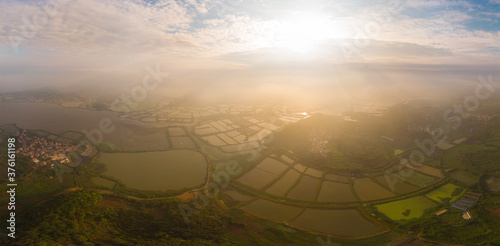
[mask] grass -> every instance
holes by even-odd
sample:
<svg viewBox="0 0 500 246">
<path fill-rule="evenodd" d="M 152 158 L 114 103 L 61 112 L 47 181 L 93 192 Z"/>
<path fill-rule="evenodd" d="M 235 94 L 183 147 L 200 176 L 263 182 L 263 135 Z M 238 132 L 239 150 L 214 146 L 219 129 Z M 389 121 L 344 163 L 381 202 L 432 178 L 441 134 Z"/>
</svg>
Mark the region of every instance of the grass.
<svg viewBox="0 0 500 246">
<path fill-rule="evenodd" d="M 422 217 L 425 213 L 427 209 L 431 209 L 437 206 L 435 203 L 423 196 L 414 197 L 402 200 L 376 205 L 377 210 L 382 213 L 388 217 L 392 220 L 397 221 L 403 221 Z"/>
<path fill-rule="evenodd" d="M 444 202 L 448 202 L 453 201 L 465 192 L 466 191 L 462 188 L 454 184 L 449 183 L 447 184 L 442 186 L 428 193 L 426 196 L 431 199 L 435 201 L 443 203 Z"/>
<path fill-rule="evenodd" d="M 399 149 L 395 149 L 394 152 L 394 156 L 397 156 L 405 152 L 404 150 Z"/>
</svg>

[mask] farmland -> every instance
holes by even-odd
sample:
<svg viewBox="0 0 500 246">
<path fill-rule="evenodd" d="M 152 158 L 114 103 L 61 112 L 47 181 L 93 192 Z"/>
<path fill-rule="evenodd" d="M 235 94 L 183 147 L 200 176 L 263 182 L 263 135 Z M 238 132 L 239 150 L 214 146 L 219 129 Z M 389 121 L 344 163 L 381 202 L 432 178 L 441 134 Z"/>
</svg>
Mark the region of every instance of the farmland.
<svg viewBox="0 0 500 246">
<path fill-rule="evenodd" d="M 240 208 L 243 210 L 254 215 L 280 222 L 284 221 L 288 221 L 297 216 L 297 215 L 304 210 L 302 208 L 285 205 L 264 200 L 259 199 L 248 204 Z"/>
<path fill-rule="evenodd" d="M 355 191 L 357 195 L 360 199 L 364 201 L 381 199 L 389 197 L 396 195 L 395 194 L 386 189 L 369 179 L 357 179 L 359 180 L 355 180 L 353 186 Z"/>
<path fill-rule="evenodd" d="M 304 175 L 302 177 L 297 185 L 291 189 L 287 196 L 293 199 L 304 200 L 315 200 L 317 188 L 320 182 L 320 180 L 309 176 Z"/>
<path fill-rule="evenodd" d="M 437 204 L 423 196 L 419 196 L 397 201 L 380 204 L 375 206 L 379 212 L 383 214 L 392 220 L 399 221 L 404 221 L 419 218 L 425 214 L 428 209 L 431 209 L 437 206 Z"/>
<path fill-rule="evenodd" d="M 298 179 L 301 175 L 295 170 L 291 169 L 279 180 L 266 190 L 266 192 L 280 196 L 284 196 L 287 192 Z"/>
<path fill-rule="evenodd" d="M 437 202 L 452 202 L 465 193 L 464 189 L 456 185 L 449 183 L 447 184 L 442 186 L 426 194 L 427 197 Z"/>
<path fill-rule="evenodd" d="M 357 201 L 357 199 L 352 192 L 350 185 L 342 183 L 327 181 L 323 181 L 320 192 L 318 198 L 318 202 L 330 202 L 334 203 L 345 202 L 350 202 Z"/>
<path fill-rule="evenodd" d="M 175 190 L 197 186 L 205 183 L 207 172 L 207 163 L 205 158 L 200 153 L 188 150 L 175 150 L 175 151 L 141 153 L 120 153 L 104 154 L 99 160 L 106 165 L 106 170 L 103 175 L 109 176 L 121 181 L 126 186 L 133 189 L 158 191 Z M 187 175 L 185 179 L 174 179 L 179 175 Z"/>
<path fill-rule="evenodd" d="M 414 237 L 420 233 L 424 239 L 445 241 L 444 232 L 454 234 L 438 225 L 442 223 L 490 237 L 491 222 L 483 212 L 494 215 L 498 214 L 493 187 L 500 173 L 498 162 L 499 127 L 491 127 L 487 132 L 451 131 L 445 150 L 436 146 L 435 152 L 420 160 L 422 164 L 408 166 L 403 164 L 415 147 L 412 142 L 431 134 L 427 131 L 411 133 L 413 122 L 427 122 L 429 108 L 425 108 L 425 120 L 420 119 L 404 106 L 398 106 L 381 118 L 360 114 L 353 114 L 348 122 L 341 117 L 316 114 L 290 125 L 285 125 L 281 122 L 267 123 L 261 121 L 264 117 L 251 116 L 245 117 L 236 116 L 221 120 L 214 116 L 189 126 L 180 124 L 142 130 L 143 139 L 153 143 L 146 150 L 163 149 L 155 152 L 137 152 L 138 144 L 128 143 L 127 133 L 136 134 L 133 130 L 124 130 L 123 135 L 113 135 L 100 145 L 93 163 L 83 165 L 73 176 L 64 176 L 64 183 L 56 187 L 57 179 L 52 179 L 55 188 L 43 186 L 37 181 L 27 177 L 25 183 L 19 189 L 28 196 L 42 189 L 52 192 L 60 192 L 63 185 L 74 182 L 82 189 L 94 189 L 108 197 L 99 205 L 123 209 L 137 209 L 133 202 L 129 203 L 127 199 L 150 200 L 177 199 L 195 208 L 212 203 L 235 222 L 230 230 L 239 231 L 237 236 L 249 236 L 240 231 L 252 231 L 255 243 L 261 239 L 286 244 L 310 245 L 316 243 L 316 236 L 330 236 L 343 245 L 381 245 L 398 236 Z M 451 207 L 452 203 L 468 191 L 485 194 L 471 210 L 472 220 L 464 221 L 461 210 Z M 69 131 L 59 135 L 39 132 L 65 142 L 78 138 L 82 135 Z M 153 205 L 143 209 L 154 218 L 161 218 L 166 213 Z M 231 161 L 241 166 L 241 172 L 228 176 L 226 168 Z M 403 119 L 391 118 L 402 113 L 410 112 Z M 457 235 L 457 243 L 472 240 Z M 213 197 L 199 198 L 211 192 L 210 188 L 214 189 Z M 483 211 L 479 210 L 483 204 L 492 205 Z M 0 133 L 5 136 L 10 128 L 6 127 Z M 270 130 L 281 128 L 270 136 Z M 434 215 L 439 211 L 447 211 L 438 216 Z M 187 177 L 183 179 L 174 178 L 178 176 Z M 176 153 L 175 158 L 168 153 Z M 421 225 L 430 226 L 420 229 Z"/>
<path fill-rule="evenodd" d="M 384 231 L 381 226 L 367 219 L 356 209 L 325 210 L 313 209 L 306 209 L 298 218 L 291 222 L 291 224 L 297 226 L 329 234 L 340 237 L 346 237 L 351 238 L 372 236 Z"/>
</svg>

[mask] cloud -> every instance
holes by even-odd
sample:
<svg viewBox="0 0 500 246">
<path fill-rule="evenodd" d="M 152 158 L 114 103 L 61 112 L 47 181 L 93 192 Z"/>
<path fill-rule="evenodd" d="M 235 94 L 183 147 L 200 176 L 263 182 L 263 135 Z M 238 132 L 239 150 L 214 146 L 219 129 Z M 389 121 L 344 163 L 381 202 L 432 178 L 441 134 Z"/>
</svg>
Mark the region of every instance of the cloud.
<svg viewBox="0 0 500 246">
<path fill-rule="evenodd" d="M 11 44 L 12 36 L 22 40 L 22 46 L 41 49 L 55 49 L 73 52 L 132 52 L 157 51 L 170 46 L 176 41 L 168 32 L 188 28 L 196 13 L 189 10 L 188 6 L 173 0 L 158 1 L 153 6 L 147 6 L 135 1 L 108 1 L 104 2 L 91 0 L 72 0 L 58 8 L 56 14 L 51 16 L 42 8 L 32 4 L 15 2 L 10 4 L 4 15 L 0 32 L 2 44 Z M 49 20 L 40 24 L 36 21 L 39 15 Z"/>
<path fill-rule="evenodd" d="M 482 12 L 483 15 L 492 16 L 499 18 L 500 18 L 500 13 L 486 12 Z M 500 0 L 499 1 L 500 3 Z"/>
<path fill-rule="evenodd" d="M 475 7 L 476 5 L 468 1 L 461 1 L 441 0 L 407 0 L 409 1 L 405 1 L 402 5 L 406 7 L 421 8 L 423 7 L 426 8 L 449 7 L 454 6 L 464 7 L 469 9 Z"/>
<path fill-rule="evenodd" d="M 374 6 L 371 2 L 362 1 L 354 8 L 348 0 L 331 5 L 331 1 L 316 0 L 315 3 L 326 8 L 308 7 L 307 1 L 245 1 L 231 4 L 225 0 L 160 0 L 156 1 L 134 0 L 111 0 L 107 1 L 87 0 L 68 0 L 44 25 L 32 25 L 45 11 L 36 1 L 17 1 L 9 0 L 0 2 L 0 56 L 5 61 L 18 64 L 16 68 L 4 62 L 0 64 L 16 71 L 24 65 L 35 71 L 49 71 L 53 70 L 82 71 L 125 71 L 136 65 L 139 71 L 146 62 L 160 62 L 173 69 L 219 69 L 226 66 L 228 70 L 241 68 L 260 63 L 281 63 L 289 65 L 288 61 L 295 60 L 301 65 L 309 63 L 320 64 L 345 61 L 337 39 L 326 40 L 308 55 L 304 55 L 277 47 L 276 32 L 284 18 L 296 12 L 308 16 L 325 16 L 333 31 L 355 27 L 364 32 L 368 23 L 380 25 L 380 33 L 365 38 L 371 40 L 371 44 L 361 50 L 360 62 L 395 62 L 431 64 L 444 63 L 490 62 L 499 63 L 498 54 L 490 51 L 500 48 L 500 32 L 487 32 L 466 27 L 466 23 L 478 18 L 474 13 L 461 9 L 442 7 L 457 6 L 468 8 L 478 7 L 466 1 L 432 0 L 413 0 L 406 2 L 404 6 L 421 9 L 438 8 L 437 14 L 424 18 L 409 17 L 401 12 L 392 14 L 385 24 L 373 16 L 380 12 L 370 12 Z M 12 45 L 12 36 L 20 39 L 19 54 L 8 53 L 7 48 Z M 346 40 L 356 39 L 356 32 L 346 32 Z M 38 29 L 33 35 L 26 35 L 33 26 Z M 493 18 L 500 14 L 493 12 L 484 13 Z M 292 37 L 300 36 L 300 29 L 297 34 Z"/>
</svg>

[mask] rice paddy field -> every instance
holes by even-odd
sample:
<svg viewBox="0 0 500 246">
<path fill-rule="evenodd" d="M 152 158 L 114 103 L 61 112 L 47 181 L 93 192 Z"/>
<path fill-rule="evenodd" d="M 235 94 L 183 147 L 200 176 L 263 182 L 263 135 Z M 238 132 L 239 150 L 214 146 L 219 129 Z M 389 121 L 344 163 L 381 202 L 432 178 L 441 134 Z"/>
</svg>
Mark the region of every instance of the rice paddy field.
<svg viewBox="0 0 500 246">
<path fill-rule="evenodd" d="M 381 226 L 367 218 L 356 208 L 346 209 L 331 209 L 327 210 L 321 209 L 305 209 L 298 207 L 281 204 L 261 199 L 257 199 L 249 204 L 239 208 L 246 212 L 255 216 L 279 222 L 286 222 L 293 226 L 308 230 L 324 233 L 340 237 L 353 238 L 362 237 L 366 237 L 383 232 L 384 230 Z"/>
<path fill-rule="evenodd" d="M 427 209 L 431 209 L 437 206 L 437 204 L 424 196 L 416 196 L 418 197 L 413 197 L 402 200 L 375 205 L 376 209 L 381 213 L 385 215 L 392 220 L 397 221 L 411 220 L 409 219 L 419 218 L 424 215 L 424 214 Z"/>
<path fill-rule="evenodd" d="M 226 143 L 218 137 L 213 135 L 209 136 L 202 137 L 203 140 L 207 141 L 210 145 L 218 147 L 218 146 L 222 146 L 226 145 Z"/>
<path fill-rule="evenodd" d="M 172 137 L 174 137 L 185 136 L 186 134 L 185 130 L 183 128 L 179 127 L 172 127 L 168 128 L 168 135 Z"/>
<path fill-rule="evenodd" d="M 196 145 L 192 140 L 190 137 L 185 136 L 181 136 L 179 137 L 170 137 L 170 141 L 172 142 L 173 148 L 180 149 L 196 149 Z"/>
<path fill-rule="evenodd" d="M 303 158 L 295 155 L 295 150 L 287 152 L 280 150 L 273 153 L 238 178 L 237 182 L 247 187 L 240 191 L 245 192 L 250 191 L 255 200 L 240 201 L 239 205 L 234 206 L 252 215 L 306 230 L 327 234 L 338 237 L 354 239 L 373 236 L 388 231 L 385 227 L 377 222 L 377 219 L 382 220 L 386 217 L 396 223 L 403 225 L 408 221 L 417 219 L 435 211 L 440 204 L 450 202 L 462 195 L 465 191 L 457 182 L 441 185 L 425 194 L 411 193 L 434 184 L 448 176 L 447 170 L 443 170 L 439 159 L 431 159 L 425 160 L 424 164 L 401 170 L 385 169 L 393 163 L 380 161 L 384 158 L 375 159 L 370 157 L 373 162 L 378 164 L 389 163 L 379 169 L 374 168 L 364 172 L 359 171 L 355 163 L 353 168 L 349 170 L 338 168 L 344 164 L 352 167 L 352 163 L 341 163 L 334 170 L 320 163 L 306 162 Z M 363 213 L 362 206 L 373 206 L 372 214 Z M 396 200 L 392 198 L 405 194 L 412 197 Z M 456 172 L 457 178 L 467 173 Z M 432 161 L 436 161 L 435 165 L 427 165 Z M 400 155 L 405 152 L 397 151 Z M 229 194 L 232 198 L 235 194 Z M 343 154 L 338 156 L 347 157 Z M 233 187 L 239 189 L 238 185 Z M 390 202 L 386 201 L 388 197 Z"/>
<path fill-rule="evenodd" d="M 110 146 L 114 147 L 110 150 L 113 152 L 142 151 L 159 151 L 167 149 L 172 147 L 169 142 L 164 128 L 154 129 L 144 129 L 136 126 L 132 126 L 126 125 L 121 122 L 117 122 L 116 127 L 120 129 L 109 134 L 106 134 L 105 141 Z"/>
<path fill-rule="evenodd" d="M 349 177 L 343 175 L 331 174 L 326 174 L 325 176 L 325 180 L 336 181 L 338 182 L 349 183 L 350 181 Z"/>
<path fill-rule="evenodd" d="M 279 180 L 276 182 L 266 190 L 267 193 L 280 196 L 284 196 L 286 193 L 299 178 L 300 176 L 299 172 L 295 170 L 291 169 Z"/>
<path fill-rule="evenodd" d="M 256 166 L 258 168 L 265 171 L 275 174 L 281 174 L 284 170 L 288 168 L 288 165 L 287 165 L 282 162 L 272 158 L 266 158 L 260 163 Z"/>
<path fill-rule="evenodd" d="M 356 193 L 360 199 L 364 201 L 381 199 L 390 197 L 395 196 L 395 194 L 384 188 L 371 180 L 367 178 L 362 178 L 364 179 L 358 179 L 354 181 L 353 186 Z"/>
<path fill-rule="evenodd" d="M 207 161 L 203 155 L 197 152 L 189 150 L 175 150 L 171 151 L 154 152 L 136 153 L 120 153 L 104 154 L 100 157 L 99 161 L 105 164 L 107 170 L 102 174 L 108 176 L 113 177 L 123 182 L 124 185 L 130 188 L 140 190 L 162 191 L 175 190 L 197 186 L 202 184 L 206 181 L 207 171 Z M 178 179 L 182 176 L 185 178 Z"/>
<path fill-rule="evenodd" d="M 415 167 L 415 171 L 417 171 L 424 174 L 439 178 L 444 178 L 444 176 L 440 169 L 433 167 L 432 167 L 425 165 L 420 165 Z"/>
<path fill-rule="evenodd" d="M 395 193 L 396 194 L 402 194 L 410 192 L 419 189 L 419 187 L 408 183 L 403 180 L 403 179 L 399 178 L 394 175 L 390 174 L 385 174 L 387 175 L 383 175 L 375 177 L 375 180 L 384 187 L 389 190 Z"/>
<path fill-rule="evenodd" d="M 292 225 L 340 237 L 365 237 L 379 233 L 383 231 L 381 227 L 363 216 L 359 210 L 354 208 L 352 209 L 341 209 L 331 210 L 311 209 L 307 209 L 296 219 L 291 223 Z"/>
<path fill-rule="evenodd" d="M 308 168 L 305 172 L 305 174 L 318 178 L 321 178 L 323 176 L 324 172 L 313 168 Z"/>
<path fill-rule="evenodd" d="M 260 163 L 255 167 L 237 179 L 241 183 L 257 189 L 260 189 L 269 184 L 275 179 L 279 177 L 285 170 L 289 168 L 289 166 L 278 160 L 271 158 L 266 158 Z M 287 189 L 284 187 L 280 188 L 283 189 Z M 286 179 L 284 182 L 287 183 Z"/>
<path fill-rule="evenodd" d="M 285 155 L 281 155 L 280 159 L 281 159 L 285 162 L 291 164 L 295 161 L 289 157 Z"/>
<path fill-rule="evenodd" d="M 288 194 L 286 195 L 290 198 L 300 200 L 315 200 L 316 195 L 316 191 L 320 181 L 319 179 L 304 175 L 296 186 L 292 188 Z"/>
<path fill-rule="evenodd" d="M 256 216 L 261 217 L 280 222 L 288 221 L 297 216 L 301 212 L 303 211 L 303 208 L 296 207 L 277 203 L 261 199 L 257 199 L 249 204 L 241 207 L 240 208 L 245 211 Z"/>
<path fill-rule="evenodd" d="M 304 172 L 307 168 L 307 167 L 301 164 L 296 164 L 292 167 L 295 169 L 300 172 Z"/>
<path fill-rule="evenodd" d="M 246 173 L 244 175 L 237 179 L 237 181 L 245 185 L 252 187 L 256 189 L 260 189 L 262 188 L 274 180 L 274 179 L 279 178 L 277 174 L 270 173 L 266 171 L 262 170 L 258 168 L 253 168 L 253 169 Z"/>
<path fill-rule="evenodd" d="M 353 202 L 358 200 L 354 195 L 349 184 L 327 181 L 323 181 L 319 194 L 318 199 L 319 202 L 330 202 L 334 203 L 349 202 Z"/>
<path fill-rule="evenodd" d="M 423 187 L 427 186 L 439 180 L 442 176 L 441 170 L 433 167 L 422 165 L 418 170 L 428 174 L 410 170 L 412 172 L 389 173 L 381 175 L 375 172 L 370 178 L 351 179 L 346 172 L 340 173 L 333 173 L 309 167 L 299 163 L 291 162 L 292 158 L 287 161 L 277 159 L 280 155 L 275 155 L 266 158 L 246 173 L 236 179 L 237 182 L 254 189 L 262 191 L 271 195 L 286 197 L 294 200 L 339 203 L 380 200 L 411 192 Z"/>
<path fill-rule="evenodd" d="M 251 200 L 253 197 L 247 195 L 242 193 L 235 190 L 228 190 L 223 193 L 227 195 L 232 199 L 236 201 L 243 202 Z"/>
</svg>

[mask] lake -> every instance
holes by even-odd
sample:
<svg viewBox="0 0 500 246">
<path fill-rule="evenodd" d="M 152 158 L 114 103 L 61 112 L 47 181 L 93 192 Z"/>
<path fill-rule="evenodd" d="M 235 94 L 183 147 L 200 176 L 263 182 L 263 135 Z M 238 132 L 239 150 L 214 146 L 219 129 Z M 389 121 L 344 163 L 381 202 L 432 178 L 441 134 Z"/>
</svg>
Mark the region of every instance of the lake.
<svg viewBox="0 0 500 246">
<path fill-rule="evenodd" d="M 150 124 L 145 127 L 138 122 L 128 119 L 120 119 L 118 113 L 109 111 L 98 111 L 79 108 L 66 108 L 57 104 L 47 103 L 27 103 L 5 102 L 0 104 L 0 125 L 8 124 L 12 123 L 23 129 L 39 129 L 48 131 L 55 134 L 61 134 L 68 131 L 82 132 L 84 130 L 90 133 L 91 137 L 97 141 L 99 140 L 98 133 L 102 134 L 102 143 L 106 143 L 114 152 L 123 151 L 155 151 L 164 150 L 170 147 L 167 136 L 167 128 L 160 128 L 161 124 Z M 109 132 L 96 131 L 100 128 L 100 123 L 103 119 L 110 119 L 115 130 Z"/>
<path fill-rule="evenodd" d="M 18 127 L 26 129 L 41 129 L 49 131 L 56 134 L 60 134 L 70 130 L 75 131 L 80 131 L 84 129 L 99 128 L 99 122 L 104 118 L 108 118 L 114 121 L 120 121 L 118 118 L 118 113 L 107 111 L 96 111 L 78 108 L 66 108 L 57 104 L 45 103 L 27 103 L 5 102 L 0 104 L 0 112 L 2 116 L 0 119 L 0 125 L 15 123 Z"/>
</svg>

